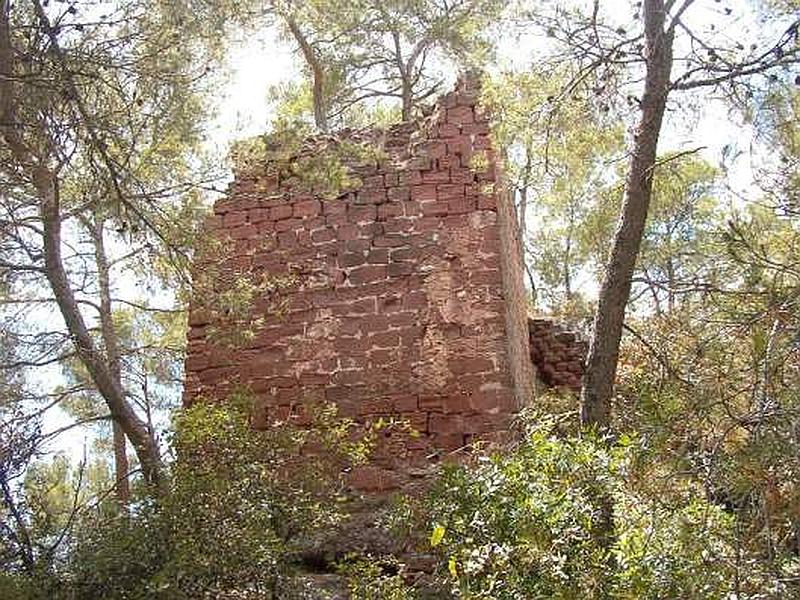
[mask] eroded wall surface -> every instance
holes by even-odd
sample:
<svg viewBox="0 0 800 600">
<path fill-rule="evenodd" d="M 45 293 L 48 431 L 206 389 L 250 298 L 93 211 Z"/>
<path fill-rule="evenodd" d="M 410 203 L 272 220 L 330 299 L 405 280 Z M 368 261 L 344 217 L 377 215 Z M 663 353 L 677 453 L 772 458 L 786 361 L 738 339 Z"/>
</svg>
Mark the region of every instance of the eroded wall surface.
<svg viewBox="0 0 800 600">
<path fill-rule="evenodd" d="M 548 388 L 558 388 L 576 393 L 580 392 L 587 349 L 586 343 L 574 332 L 569 330 L 554 320 L 545 318 L 528 318 L 530 357 L 539 379 Z"/>
<path fill-rule="evenodd" d="M 367 137 L 380 149 L 379 156 L 350 166 L 356 181 L 332 199 L 299 182 L 286 165 L 269 164 L 236 178 L 225 199 L 218 201 L 207 231 L 222 244 L 198 263 L 200 271 L 232 273 L 260 281 L 265 274 L 285 284 L 254 307 L 259 316 L 252 337 L 225 346 L 210 334 L 224 317 L 210 309 L 195 307 L 190 316 L 185 403 L 200 398 L 223 399 L 237 386 L 246 386 L 256 398 L 254 424 L 291 419 L 302 423 L 308 406 L 322 402 L 336 403 L 341 414 L 361 421 L 394 419 L 407 425 L 386 428 L 371 463 L 352 474 L 352 484 L 363 490 L 385 490 L 400 486 L 419 468 L 478 439 L 504 437 L 512 416 L 530 396 L 533 382 L 518 242 L 513 231 L 514 207 L 500 192 L 487 119 L 477 104 L 478 88 L 474 80 L 462 80 L 455 91 L 444 96 L 427 117 L 380 132 L 346 132 L 335 139 L 323 136 L 307 140 L 297 157 L 318 155 L 343 139 L 359 143 Z M 218 295 L 233 280 L 229 277 L 214 290 Z"/>
</svg>

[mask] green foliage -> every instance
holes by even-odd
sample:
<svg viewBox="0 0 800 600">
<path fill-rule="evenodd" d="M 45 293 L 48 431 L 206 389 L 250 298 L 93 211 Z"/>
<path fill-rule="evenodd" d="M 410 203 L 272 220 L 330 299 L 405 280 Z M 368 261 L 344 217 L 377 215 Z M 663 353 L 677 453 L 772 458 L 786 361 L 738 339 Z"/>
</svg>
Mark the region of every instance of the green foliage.
<svg viewBox="0 0 800 600">
<path fill-rule="evenodd" d="M 144 500 L 130 516 L 119 515 L 113 518 L 99 520 L 88 514 L 79 532 L 71 555 L 66 577 L 67 587 L 75 599 L 101 597 L 110 599 L 141 600 L 160 597 L 157 588 L 151 583 L 163 565 L 168 564 L 172 544 L 169 527 L 169 518 L 157 505 Z"/>
<path fill-rule="evenodd" d="M 285 97 L 288 112 L 301 116 L 300 106 L 310 113 L 313 103 L 311 92 L 316 77 L 319 93 L 317 112 L 324 114 L 326 123 L 316 124 L 326 129 L 365 125 L 365 116 L 375 113 L 410 118 L 411 111 L 432 98 L 445 74 L 441 68 L 446 65 L 451 73 L 458 67 L 481 65 L 492 55 L 493 45 L 487 31 L 504 8 L 504 3 L 493 0 L 476 0 L 442 3 L 429 0 L 357 0 L 345 4 L 328 0 L 311 0 L 303 3 L 276 2 L 273 7 L 284 27 L 284 35 L 295 43 L 298 32 L 304 39 L 314 58 L 305 57 L 304 68 L 307 79 L 300 88 L 289 90 Z"/>
<path fill-rule="evenodd" d="M 763 142 L 775 151 L 765 156 L 759 169 L 757 177 L 759 185 L 774 205 L 789 215 L 797 215 L 800 210 L 800 128 L 797 124 L 800 117 L 800 95 L 795 82 L 794 86 L 790 83 L 770 93 L 765 99 L 756 123 Z"/>
<path fill-rule="evenodd" d="M 391 558 L 381 560 L 370 556 L 362 556 L 356 555 L 347 557 L 339 566 L 339 573 L 346 578 L 347 585 L 351 600 L 371 600 L 379 598 L 383 600 L 416 600 L 418 596 L 414 589 L 407 585 L 398 571 L 400 566 Z"/>
<path fill-rule="evenodd" d="M 145 314 L 151 303 L 138 296 L 172 299 L 183 281 L 193 233 L 197 230 L 201 209 L 197 181 L 207 181 L 212 168 L 203 149 L 209 61 L 217 55 L 205 28 L 213 22 L 189 18 L 185 4 L 146 0 L 101 6 L 95 1 L 5 3 L 1 14 L 3 113 L 0 144 L 3 212 L 18 215 L 2 246 L 2 262 L 23 275 L 13 279 L 15 297 L 26 307 L 13 324 L 26 357 L 39 357 L 29 362 L 46 369 L 59 362 L 76 386 L 53 389 L 51 373 L 33 378 L 44 405 L 55 406 L 54 398 L 68 397 L 64 405 L 76 417 L 103 417 L 112 404 L 128 404 L 129 410 L 116 410 L 117 416 L 130 415 L 122 426 L 134 440 L 146 478 L 154 479 L 158 470 L 157 443 L 148 444 L 144 420 L 150 420 L 152 380 L 170 370 L 173 395 L 176 353 L 138 338 L 139 329 L 121 330 L 119 337 L 105 317 L 126 300 Z M 161 373 L 142 372 L 138 367 L 160 365 Z M 50 209 L 43 209 L 51 196 L 57 198 Z M 106 269 L 111 273 L 109 283 L 100 273 Z M 44 305 L 61 310 L 39 312 Z M 45 261 L 45 247 L 54 249 Z M 152 334 L 157 327 L 141 328 Z"/>
<path fill-rule="evenodd" d="M 666 152 L 655 167 L 651 209 L 637 266 L 617 384 L 615 441 L 576 436 L 577 425 L 552 416 L 574 411 L 572 398 L 540 399 L 539 407 L 551 417 L 531 417 L 524 442 L 506 452 L 447 470 L 433 492 L 428 519 L 419 534 L 442 559 L 439 575 L 463 598 L 715 598 L 783 598 L 799 596 L 800 490 L 798 342 L 800 295 L 798 215 L 798 93 L 781 73 L 752 116 L 769 154 L 758 174 L 765 198 L 724 212 L 718 170 L 699 158 Z M 113 267 L 134 276 L 143 298 L 168 292 L 190 297 L 181 275 L 194 249 L 199 254 L 195 307 L 215 314 L 208 341 L 232 346 L 250 341 L 267 317 L 279 316 L 298 278 L 292 273 L 259 278 L 236 266 L 224 240 L 193 247 L 205 201 L 196 184 L 214 178 L 202 147 L 210 65 L 219 59 L 231 28 L 264 23 L 264 16 L 295 18 L 320 61 L 324 112 L 333 127 L 397 121 L 431 97 L 457 66 L 481 64 L 492 53 L 487 31 L 505 4 L 494 0 L 377 0 L 285 2 L 202 1 L 113 3 L 108 16 L 99 16 L 96 1 L 48 4 L 63 57 L 32 13 L 32 2 L 8 6 L 12 66 L 2 79 L 14 109 L 1 127 L 21 138 L 31 155 L 16 158 L 7 140 L 0 148 L 0 195 L 6 224 L 1 251 L 3 304 L 32 312 L 54 298 L 43 288 L 42 205 L 32 186 L 31 165 L 56 165 L 64 264 L 89 329 L 94 329 L 97 272 L 81 239 L 89 219 L 106 222 Z M 177 456 L 165 495 L 156 501 L 139 498 L 124 515 L 110 502 L 111 468 L 101 455 L 76 467 L 60 455 L 47 462 L 34 460 L 41 427 L 36 413 L 21 415 L 25 395 L 11 346 L 34 340 L 20 357 L 48 365 L 68 348 L 70 336 L 16 326 L 21 311 L 3 323 L 0 381 L 0 521 L 0 599 L 289 598 L 299 554 L 314 532 L 339 521 L 342 467 L 365 459 L 370 445 L 329 407 L 318 407 L 306 429 L 282 423 L 254 433 L 250 398 L 238 394 L 227 404 L 200 403 L 178 415 L 171 447 Z M 574 22 L 577 12 L 557 6 L 546 35 L 580 45 L 580 56 L 545 62 L 522 73 L 503 72 L 486 86 L 484 100 L 495 116 L 495 145 L 507 153 L 506 173 L 517 190 L 539 304 L 563 315 L 583 318 L 592 312 L 591 290 L 601 274 L 622 196 L 623 122 L 608 95 L 628 94 L 625 69 L 643 59 L 640 40 L 602 20 Z M 309 65 L 304 81 L 275 90 L 276 112 L 271 133 L 234 146 L 230 155 L 240 177 L 251 177 L 268 193 L 272 182 L 335 199 L 359 183 L 351 167 L 381 160 L 380 150 L 360 141 L 307 140 L 315 106 Z M 185 335 L 184 314 L 115 302 L 112 324 L 123 354 L 125 397 L 144 406 L 165 408 Z M 353 598 L 417 598 L 391 559 L 366 556 L 348 558 L 341 567 Z M 59 361 L 79 390 L 60 403 L 73 417 L 104 418 L 88 369 L 74 357 Z M 724 48 L 675 60 L 697 75 L 736 74 L 739 54 Z M 789 43 L 766 52 L 759 39 L 749 50 L 753 66 L 796 52 Z M 798 0 L 764 0 L 765 16 L 794 15 Z M 602 512 L 607 497 L 614 506 L 613 545 L 607 547 Z M 215 255 L 221 268 L 204 269 L 203 255 Z M 485 170 L 488 157 L 477 153 L 470 167 Z M 639 114 L 638 99 L 628 95 L 629 116 Z M 99 439 L 93 449 L 108 452 L 108 440 Z M 112 281 L 114 296 L 130 285 Z M 105 345 L 93 330 L 101 360 Z M 734 85 L 731 96 L 750 92 Z"/>
<path fill-rule="evenodd" d="M 697 300 L 696 290 L 699 281 L 708 286 L 724 285 L 725 275 L 717 258 L 720 249 L 719 238 L 720 227 L 723 222 L 720 198 L 720 172 L 703 159 L 672 153 L 668 153 L 659 158 L 654 172 L 651 204 L 633 279 L 633 305 L 660 313 L 674 311 L 679 305 L 688 310 L 690 304 Z M 592 237 L 588 251 L 599 277 L 615 225 L 614 215 L 618 212 L 621 201 L 621 192 L 618 186 L 603 190 L 601 203 L 590 217 L 587 229 Z M 643 297 L 643 301 L 636 303 L 635 298 Z"/>
<path fill-rule="evenodd" d="M 312 416 L 312 425 L 299 430 L 284 423 L 257 432 L 249 425 L 253 401 L 244 393 L 235 395 L 224 405 L 202 401 L 178 415 L 173 445 L 179 461 L 174 465 L 169 493 L 157 502 L 139 503 L 129 517 L 119 517 L 84 527 L 70 561 L 69 578 L 77 598 L 141 599 L 150 598 L 279 598 L 276 590 L 283 589 L 295 570 L 295 555 L 306 536 L 341 519 L 337 506 L 342 483 L 338 475 L 346 465 L 362 460 L 368 449 L 368 439 L 354 435 L 351 422 L 337 418 L 334 409 L 322 406 Z"/>
<path fill-rule="evenodd" d="M 0 579 L 0 597 L 23 600 L 61 598 L 66 588 L 61 576 L 69 555 L 74 524 L 85 510 L 98 517 L 112 518 L 117 515 L 116 507 L 106 498 L 109 487 L 109 471 L 106 464 L 100 460 L 75 466 L 64 455 L 58 454 L 48 461 L 41 459 L 32 461 L 25 472 L 20 486 L 9 480 L 7 470 L 2 472 L 0 504 L 0 518 L 3 524 L 3 535 L 0 539 L 0 562 L 5 573 Z"/>
<path fill-rule="evenodd" d="M 44 546 L 51 544 L 62 532 L 70 515 L 77 484 L 74 480 L 82 477 L 82 473 L 73 471 L 68 459 L 62 455 L 57 455 L 51 462 L 35 462 L 27 469 L 23 483 L 29 516 L 28 534 Z"/>
<path fill-rule="evenodd" d="M 650 599 L 665 598 L 727 598 L 736 576 L 736 568 L 729 560 L 736 554 L 732 539 L 734 519 L 719 507 L 707 502 L 699 489 L 687 489 L 676 505 L 670 505 L 662 499 L 633 493 L 626 496 L 616 508 L 618 537 L 615 553 L 619 570 L 617 576 L 617 596 L 625 598 Z"/>
<path fill-rule="evenodd" d="M 796 591 L 798 512 L 800 493 L 798 489 L 797 418 L 800 405 L 797 393 L 797 311 L 798 275 L 793 266 L 799 237 L 793 223 L 762 205 L 737 215 L 714 232 L 715 243 L 706 245 L 715 285 L 695 292 L 671 315 L 644 315 L 629 321 L 629 330 L 638 332 L 623 344 L 619 382 L 617 428 L 636 432 L 649 441 L 634 469 L 639 482 L 651 481 L 647 496 L 669 498 L 675 491 L 674 480 L 658 485 L 669 472 L 682 473 L 681 482 L 702 487 L 707 498 L 721 504 L 735 517 L 736 573 L 740 588 L 751 594 L 760 589 L 770 589 L 775 597 Z"/>
<path fill-rule="evenodd" d="M 49 600 L 53 598 L 59 598 L 56 579 L 50 573 L 35 573 L 31 575 L 24 575 L 11 572 L 6 573 L 0 573 L 0 596 L 5 600 Z"/>
<path fill-rule="evenodd" d="M 571 317 L 584 317 L 592 310 L 580 288 L 586 277 L 586 270 L 593 267 L 591 250 L 597 246 L 607 247 L 607 238 L 595 243 L 596 227 L 582 225 L 597 219 L 602 208 L 601 190 L 611 185 L 609 164 L 621 154 L 623 137 L 621 124 L 598 109 L 591 97 L 584 94 L 582 87 L 569 102 L 555 102 L 555 98 L 569 81 L 570 74 L 567 68 L 549 69 L 541 67 L 522 72 L 504 73 L 492 79 L 484 86 L 483 99 L 493 115 L 495 147 L 506 149 L 506 168 L 509 180 L 516 190 L 520 226 L 524 231 L 525 254 L 535 276 L 538 307 L 556 310 Z M 604 218 L 613 225 L 613 214 Z"/>
<path fill-rule="evenodd" d="M 604 576 L 604 551 L 593 535 L 598 518 L 598 498 L 615 490 L 621 457 L 612 456 L 595 440 L 562 440 L 555 437 L 553 422 L 544 422 L 533 426 L 525 442 L 512 453 L 481 459 L 471 468 L 449 467 L 435 489 L 430 517 L 433 524 L 431 542 L 446 559 L 447 569 L 460 596 L 466 598 L 571 598 L 583 594 L 590 597 L 598 589 Z"/>
<path fill-rule="evenodd" d="M 377 162 L 383 155 L 382 151 L 369 140 L 363 141 L 340 138 L 308 138 L 308 130 L 296 123 L 284 123 L 277 121 L 271 133 L 253 137 L 236 143 L 231 150 L 231 158 L 235 170 L 240 177 L 256 177 L 260 175 L 267 175 L 280 180 L 282 185 L 333 199 L 360 185 L 360 180 L 353 174 L 352 167 Z"/>
<path fill-rule="evenodd" d="M 454 591 L 462 598 L 557 598 L 600 597 L 601 590 L 612 590 L 615 598 L 725 598 L 731 592 L 734 578 L 733 518 L 719 507 L 706 502 L 699 487 L 683 486 L 671 503 L 661 497 L 648 495 L 630 479 L 630 469 L 640 450 L 640 444 L 625 436 L 610 447 L 605 440 L 565 436 L 553 419 L 540 416 L 529 423 L 524 441 L 512 452 L 481 459 L 472 467 L 449 467 L 433 491 L 429 515 L 431 526 L 430 543 L 442 557 L 442 572 L 452 583 Z M 609 571 L 606 550 L 599 541 L 600 499 L 609 494 L 614 500 L 615 544 L 612 549 L 614 570 Z"/>
</svg>

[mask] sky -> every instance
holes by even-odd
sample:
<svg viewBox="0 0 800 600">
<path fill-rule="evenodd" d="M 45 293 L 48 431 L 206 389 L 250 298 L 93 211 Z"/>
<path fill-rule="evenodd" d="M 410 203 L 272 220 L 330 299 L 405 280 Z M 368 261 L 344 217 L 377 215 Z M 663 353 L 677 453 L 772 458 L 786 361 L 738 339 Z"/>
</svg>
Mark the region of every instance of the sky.
<svg viewBox="0 0 800 600">
<path fill-rule="evenodd" d="M 221 96 L 217 103 L 217 114 L 210 129 L 211 141 L 223 151 L 231 142 L 262 133 L 267 129 L 271 111 L 267 93 L 270 86 L 286 82 L 298 76 L 299 66 L 289 45 L 279 41 L 275 30 L 267 29 L 260 34 L 235 41 L 229 51 L 226 68 L 228 81 L 221 91 Z"/>
</svg>

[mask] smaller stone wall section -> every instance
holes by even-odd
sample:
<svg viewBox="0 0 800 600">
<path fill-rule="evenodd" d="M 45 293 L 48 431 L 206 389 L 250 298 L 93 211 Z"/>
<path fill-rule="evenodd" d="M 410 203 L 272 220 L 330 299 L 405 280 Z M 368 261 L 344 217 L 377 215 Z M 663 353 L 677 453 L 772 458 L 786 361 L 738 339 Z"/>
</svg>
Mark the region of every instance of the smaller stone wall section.
<svg viewBox="0 0 800 600">
<path fill-rule="evenodd" d="M 580 392 L 587 349 L 587 344 L 575 332 L 569 331 L 553 320 L 542 318 L 529 318 L 528 323 L 531 360 L 536 369 L 539 378 L 547 387 L 560 388 L 575 392 Z"/>
</svg>

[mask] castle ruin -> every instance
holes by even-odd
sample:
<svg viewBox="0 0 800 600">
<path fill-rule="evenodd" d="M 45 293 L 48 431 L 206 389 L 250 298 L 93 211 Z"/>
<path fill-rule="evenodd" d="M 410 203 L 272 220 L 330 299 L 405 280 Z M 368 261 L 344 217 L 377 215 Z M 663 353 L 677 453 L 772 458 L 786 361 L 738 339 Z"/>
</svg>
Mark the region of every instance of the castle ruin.
<svg viewBox="0 0 800 600">
<path fill-rule="evenodd" d="M 190 312 L 185 395 L 186 405 L 200 397 L 223 398 L 237 386 L 245 385 L 256 398 L 253 423 L 262 428 L 272 419 L 302 421 L 310 403 L 334 403 L 341 415 L 362 422 L 378 419 L 401 420 L 409 427 L 389 429 L 382 437 L 369 463 L 350 474 L 350 485 L 364 491 L 386 491 L 402 487 L 420 468 L 475 441 L 506 439 L 513 416 L 533 398 L 535 376 L 546 385 L 579 388 L 584 348 L 550 321 L 529 319 L 513 197 L 503 189 L 496 151 L 492 148 L 488 118 L 478 101 L 479 85 L 467 77 L 441 99 L 427 116 L 377 132 L 344 132 L 338 136 L 318 136 L 306 140 L 294 156 L 278 164 L 272 161 L 237 175 L 226 196 L 217 202 L 207 227 L 208 235 L 227 244 L 228 252 L 203 256 L 198 267 L 291 281 L 281 292 L 280 310 L 266 302 L 253 308 L 265 314 L 249 338 L 231 347 L 217 344 L 209 333 L 220 315 L 197 306 Z M 317 157 L 343 140 L 370 144 L 378 151 L 370 158 L 350 161 L 348 183 L 332 194 L 299 180 L 290 167 L 294 160 Z"/>
</svg>

